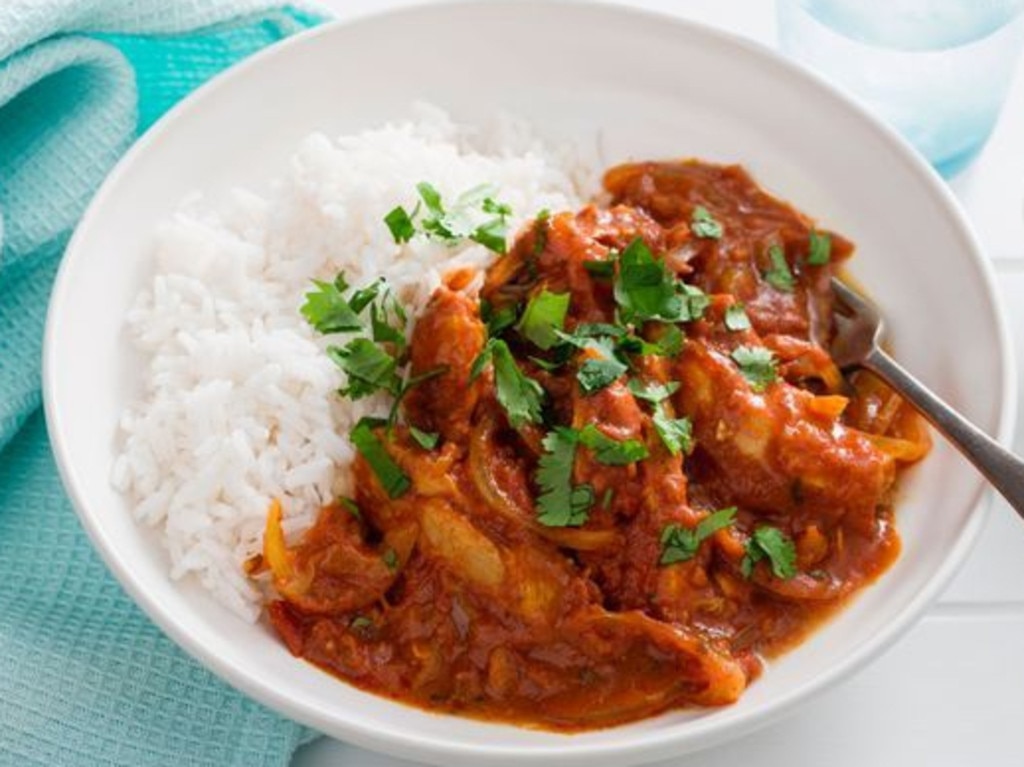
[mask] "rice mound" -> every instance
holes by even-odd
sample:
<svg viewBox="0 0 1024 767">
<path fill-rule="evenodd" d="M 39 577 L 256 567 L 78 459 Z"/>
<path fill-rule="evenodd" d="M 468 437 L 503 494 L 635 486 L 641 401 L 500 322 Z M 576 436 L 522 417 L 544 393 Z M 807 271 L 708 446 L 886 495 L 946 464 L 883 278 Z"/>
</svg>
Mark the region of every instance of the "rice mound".
<svg viewBox="0 0 1024 767">
<path fill-rule="evenodd" d="M 430 181 L 449 200 L 482 183 L 497 185 L 497 197 L 512 206 L 511 233 L 542 209 L 577 208 L 590 181 L 571 154 L 542 146 L 523 124 L 504 117 L 485 130 L 456 125 L 439 109 L 418 104 L 413 120 L 331 140 L 320 134 L 309 135 L 296 150 L 283 177 L 264 195 L 236 189 L 225 203 L 214 207 L 199 194 L 189 197 L 156 234 L 154 275 L 126 318 L 131 341 L 144 357 L 144 395 L 124 412 L 120 425 L 120 451 L 111 475 L 115 487 L 127 496 L 137 520 L 156 529 L 168 552 L 174 579 L 194 574 L 217 600 L 250 622 L 258 618 L 262 594 L 243 572 L 241 563 L 260 550 L 267 510 L 274 497 L 283 503 L 285 532 L 291 536 L 311 525 L 320 507 L 338 495 L 351 492 L 349 467 L 354 451 L 346 435 L 362 415 L 386 413 L 387 403 L 376 396 L 353 403 L 335 395 L 344 377 L 324 353 L 328 340 L 315 335 L 298 312 L 313 278 L 331 280 L 339 270 L 357 287 L 383 275 L 415 318 L 448 270 L 461 267 L 485 268 L 494 255 L 472 242 L 453 249 L 420 237 L 396 246 L 382 218 L 397 204 L 413 209 L 418 181 Z"/>
</svg>

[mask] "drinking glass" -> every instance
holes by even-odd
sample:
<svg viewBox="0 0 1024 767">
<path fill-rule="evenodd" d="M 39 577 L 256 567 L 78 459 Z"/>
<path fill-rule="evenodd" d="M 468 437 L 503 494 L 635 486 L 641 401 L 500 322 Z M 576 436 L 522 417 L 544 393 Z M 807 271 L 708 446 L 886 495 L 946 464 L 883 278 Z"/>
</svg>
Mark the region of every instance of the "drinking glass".
<svg viewBox="0 0 1024 767">
<path fill-rule="evenodd" d="M 982 148 L 996 122 L 1024 42 L 1024 0 L 777 0 L 780 49 L 844 88 L 895 127 L 947 178 L 961 170 Z"/>
</svg>

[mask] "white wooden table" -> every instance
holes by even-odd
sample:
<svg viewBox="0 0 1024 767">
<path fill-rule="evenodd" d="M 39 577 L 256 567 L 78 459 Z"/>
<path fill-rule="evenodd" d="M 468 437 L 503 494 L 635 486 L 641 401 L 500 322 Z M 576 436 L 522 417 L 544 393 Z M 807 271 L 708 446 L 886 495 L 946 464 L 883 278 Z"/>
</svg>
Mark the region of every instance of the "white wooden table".
<svg viewBox="0 0 1024 767">
<path fill-rule="evenodd" d="M 1001 499 L 995 498 L 986 529 L 959 575 L 922 621 L 890 651 L 864 671 L 784 721 L 717 749 L 661 763 L 659 767 L 684 763 L 689 767 L 730 767 L 734 765 L 861 767 L 949 766 L 1024 767 L 1024 525 Z M 1011 325 L 1019 365 L 1024 372 L 1024 60 L 995 133 L 977 162 L 951 184 L 968 212 L 995 267 Z M 764 0 L 619 0 L 706 22 L 775 45 L 774 3 Z M 414 767 L 411 763 L 375 754 L 323 737 L 297 753 L 292 767 Z M 375 7 L 411 4 L 419 0 L 320 0 L 340 17 Z M 1024 454 L 1024 423 L 1018 427 L 1017 451 Z"/>
</svg>

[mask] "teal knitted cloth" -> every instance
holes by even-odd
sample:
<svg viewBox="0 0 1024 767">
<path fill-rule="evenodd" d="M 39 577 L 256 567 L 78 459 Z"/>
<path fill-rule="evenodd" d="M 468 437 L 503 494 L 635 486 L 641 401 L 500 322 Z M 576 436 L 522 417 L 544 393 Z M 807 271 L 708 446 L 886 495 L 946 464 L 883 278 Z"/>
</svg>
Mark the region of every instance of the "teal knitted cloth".
<svg viewBox="0 0 1024 767">
<path fill-rule="evenodd" d="M 264 0 L 0 0 L 0 583 L 0 765 L 211 765 L 285 765 L 308 731 L 277 716 L 223 684 L 181 652 L 126 597 L 91 548 L 63 492 L 52 459 L 39 406 L 41 335 L 52 278 L 72 227 L 110 167 L 136 136 L 192 89 L 241 58 L 319 20 L 315 15 L 289 8 L 275 10 Z"/>
</svg>

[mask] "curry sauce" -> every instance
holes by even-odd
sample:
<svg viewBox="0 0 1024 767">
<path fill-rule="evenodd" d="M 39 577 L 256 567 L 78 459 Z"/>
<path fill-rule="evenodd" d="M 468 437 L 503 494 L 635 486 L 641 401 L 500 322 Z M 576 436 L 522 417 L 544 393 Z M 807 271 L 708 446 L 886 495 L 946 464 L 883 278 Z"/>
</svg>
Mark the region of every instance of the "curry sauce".
<svg viewBox="0 0 1024 767">
<path fill-rule="evenodd" d="M 791 647 L 893 562 L 900 549 L 891 504 L 899 471 L 928 452 L 928 434 L 908 406 L 877 380 L 863 374 L 845 377 L 827 353 L 833 330 L 830 278 L 852 254 L 853 244 L 765 192 L 739 167 L 687 162 L 620 165 L 605 174 L 606 203 L 539 216 L 489 268 L 478 291 L 466 273 L 452 273 L 416 322 L 407 351 L 411 377 L 422 379 L 402 399 L 403 424 L 372 426 L 363 435 L 405 481 L 389 484 L 364 451 L 354 461 L 355 498 L 323 508 L 316 525 L 289 547 L 274 508 L 268 521 L 264 557 L 277 596 L 267 606 L 271 622 L 292 653 L 365 690 L 438 711 L 557 730 L 579 730 L 619 724 L 675 708 L 732 704 L 757 677 L 765 659 Z"/>
</svg>

